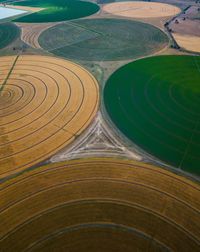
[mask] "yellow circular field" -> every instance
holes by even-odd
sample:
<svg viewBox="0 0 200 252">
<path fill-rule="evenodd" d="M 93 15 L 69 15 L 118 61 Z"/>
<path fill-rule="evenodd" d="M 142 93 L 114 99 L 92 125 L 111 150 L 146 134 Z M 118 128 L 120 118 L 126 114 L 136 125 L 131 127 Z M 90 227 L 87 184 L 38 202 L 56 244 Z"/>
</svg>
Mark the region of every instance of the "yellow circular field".
<svg viewBox="0 0 200 252">
<path fill-rule="evenodd" d="M 86 128 L 94 117 L 98 108 L 99 93 L 97 82 L 91 74 L 80 66 L 68 61 L 51 57 L 39 56 L 0 57 L 0 150 L 0 178 L 10 175 L 32 166 L 46 159 L 71 142 Z"/>
<path fill-rule="evenodd" d="M 171 5 L 162 3 L 152 2 L 136 1 L 132 2 L 126 1 L 128 2 L 120 2 L 112 3 L 104 5 L 103 10 L 108 13 L 115 15 L 126 17 L 139 18 L 152 18 L 167 17 L 176 15 L 181 11 L 178 7 Z"/>
<path fill-rule="evenodd" d="M 194 36 L 186 34 L 174 33 L 173 32 L 173 36 L 176 41 L 180 47 L 182 47 L 184 49 L 189 51 L 196 52 L 200 53 L 200 37 L 198 36 Z"/>
<path fill-rule="evenodd" d="M 105 251 L 122 252 L 143 251 L 179 251 L 183 252 L 194 251 L 199 251 L 200 237 L 200 185 L 189 180 L 157 167 L 138 162 L 116 159 L 94 158 L 90 159 L 77 160 L 43 166 L 34 170 L 25 173 L 3 183 L 0 187 L 0 218 L 1 222 L 0 229 L 0 242 L 2 251 L 10 252 L 17 251 L 57 251 L 82 252 Z"/>
</svg>

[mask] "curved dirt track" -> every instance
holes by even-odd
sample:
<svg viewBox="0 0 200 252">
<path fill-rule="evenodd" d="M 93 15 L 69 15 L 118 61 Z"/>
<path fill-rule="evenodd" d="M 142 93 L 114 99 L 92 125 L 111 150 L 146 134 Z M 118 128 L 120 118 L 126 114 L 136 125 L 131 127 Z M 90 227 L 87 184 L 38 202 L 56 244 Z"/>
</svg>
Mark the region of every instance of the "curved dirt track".
<svg viewBox="0 0 200 252">
<path fill-rule="evenodd" d="M 1 221 L 0 232 L 0 242 L 2 250 L 7 252 L 12 251 L 134 251 L 159 251 L 199 251 L 200 235 L 200 185 L 157 167 L 142 163 L 117 159 L 95 158 L 76 160 L 44 166 L 23 174 L 2 184 L 0 188 L 0 217 Z"/>
<path fill-rule="evenodd" d="M 34 48 L 39 49 L 41 48 L 38 42 L 38 39 L 41 33 L 47 29 L 57 24 L 58 23 L 49 23 L 33 24 L 21 23 L 17 23 L 17 27 L 18 26 L 22 29 L 21 38 L 24 42 Z"/>
<path fill-rule="evenodd" d="M 98 101 L 99 95 L 97 82 L 91 74 L 80 66 L 68 61 L 51 57 L 37 56 L 21 56 L 17 57 L 11 56 L 9 57 L 1 57 L 0 66 L 1 74 L 0 85 L 1 83 L 0 100 L 0 178 L 16 173 L 34 165 L 48 158 L 74 140 L 89 124 L 95 115 L 98 108 Z"/>
<path fill-rule="evenodd" d="M 125 17 L 134 18 L 150 18 L 167 17 L 174 16 L 178 14 L 181 10 L 178 7 L 171 5 L 163 3 L 152 2 L 136 1 L 132 2 L 126 1 L 128 2 L 118 2 L 107 4 L 103 6 L 103 12 L 111 14 Z"/>
</svg>

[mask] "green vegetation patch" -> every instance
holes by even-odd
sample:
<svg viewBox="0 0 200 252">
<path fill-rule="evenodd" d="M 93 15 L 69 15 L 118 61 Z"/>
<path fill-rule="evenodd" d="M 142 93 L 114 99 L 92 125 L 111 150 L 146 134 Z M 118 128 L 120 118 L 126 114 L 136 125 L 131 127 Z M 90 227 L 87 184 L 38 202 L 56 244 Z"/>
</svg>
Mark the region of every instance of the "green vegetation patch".
<svg viewBox="0 0 200 252">
<path fill-rule="evenodd" d="M 161 160 L 173 166 L 195 174 L 200 175 L 200 157 L 199 153 L 200 147 L 200 57 L 196 56 L 159 56 L 140 60 L 127 64 L 115 72 L 108 80 L 104 90 L 104 98 L 105 106 L 110 117 L 119 129 L 132 141 L 147 152 Z"/>
<path fill-rule="evenodd" d="M 56 22 L 68 20 L 75 19 L 88 16 L 93 14 L 97 12 L 99 10 L 99 6 L 96 4 L 89 2 L 74 0 L 25 0 L 27 1 L 17 2 L 13 3 L 13 5 L 27 6 L 32 7 L 43 8 L 45 9 L 19 18 L 18 18 L 13 21 L 17 22 L 38 23 L 45 22 Z"/>
<path fill-rule="evenodd" d="M 9 23 L 3 23 L 1 24 L 0 25 L 0 49 L 1 49 L 7 46 L 13 42 L 14 42 L 16 38 L 20 35 L 20 31 L 18 27 L 16 25 Z"/>
<path fill-rule="evenodd" d="M 39 38 L 39 42 L 40 46 L 56 55 L 72 59 L 93 61 L 112 60 L 122 60 L 136 58 L 153 53 L 161 49 L 168 44 L 168 36 L 160 30 L 148 24 L 134 21 L 113 19 L 84 19 L 57 25 L 50 28 L 43 32 Z"/>
</svg>

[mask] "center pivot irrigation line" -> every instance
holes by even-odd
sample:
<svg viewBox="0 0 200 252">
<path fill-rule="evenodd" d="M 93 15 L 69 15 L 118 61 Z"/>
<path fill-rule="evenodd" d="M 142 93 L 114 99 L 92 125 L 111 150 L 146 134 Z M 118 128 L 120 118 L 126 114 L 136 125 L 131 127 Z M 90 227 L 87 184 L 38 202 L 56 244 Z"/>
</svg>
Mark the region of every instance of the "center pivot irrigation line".
<svg viewBox="0 0 200 252">
<path fill-rule="evenodd" d="M 17 55 L 17 56 L 14 61 L 10 70 L 8 73 L 8 74 L 5 79 L 3 83 L 0 88 L 0 95 L 6 85 L 7 82 L 10 76 L 11 75 L 14 68 L 20 55 Z"/>
<path fill-rule="evenodd" d="M 74 22 L 69 22 L 71 21 L 67 22 L 68 24 L 74 27 L 82 28 L 82 29 L 93 33 L 97 33 L 96 34 L 104 36 L 104 33 L 96 31 L 97 30 L 91 29 L 83 25 L 78 24 Z"/>
<path fill-rule="evenodd" d="M 61 46 L 60 46 L 53 48 L 48 49 L 47 47 L 47 51 L 52 52 L 56 50 L 57 50 L 67 47 L 74 46 L 74 47 L 78 44 L 82 42 L 88 41 L 89 39 L 93 39 L 99 37 L 99 35 L 94 35 L 96 36 L 83 38 L 78 40 L 78 38 L 75 42 L 67 43 L 66 43 Z"/>
<path fill-rule="evenodd" d="M 144 10 L 146 8 L 144 7 L 132 7 L 134 8 L 129 8 L 121 10 L 111 12 L 114 14 L 116 13 L 120 13 L 134 10 L 139 10 L 137 9 L 142 10 Z M 106 13 L 104 14 L 110 15 L 110 13 Z"/>
<path fill-rule="evenodd" d="M 79 28 L 83 30 L 83 32 L 87 32 L 91 34 L 91 37 L 88 33 L 88 36 L 83 38 L 77 39 L 73 42 L 69 42 L 52 48 L 46 49 L 47 51 L 52 52 L 56 50 L 63 49 L 61 48 L 72 46 L 76 46 L 76 44 L 78 44 L 82 42 L 84 42 L 88 40 L 96 38 L 100 36 L 102 36 L 106 37 L 106 35 L 104 33 L 96 31 L 97 30 L 90 29 L 82 25 L 77 24 L 70 21 L 68 22 L 66 22 L 65 25 L 74 27 L 75 28 Z M 53 27 L 49 27 L 46 31 L 51 28 Z M 80 31 L 79 33 L 80 35 L 82 31 Z M 56 27 L 55 25 L 54 27 Z"/>
</svg>

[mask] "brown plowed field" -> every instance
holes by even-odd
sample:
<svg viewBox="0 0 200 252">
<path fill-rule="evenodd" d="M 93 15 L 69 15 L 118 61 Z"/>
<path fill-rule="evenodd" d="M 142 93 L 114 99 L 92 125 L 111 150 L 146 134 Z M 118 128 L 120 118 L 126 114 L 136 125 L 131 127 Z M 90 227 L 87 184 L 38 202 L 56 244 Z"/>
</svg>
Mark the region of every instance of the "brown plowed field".
<svg viewBox="0 0 200 252">
<path fill-rule="evenodd" d="M 10 57 L 1 57 L 0 64 L 1 77 L 0 80 L 1 85 L 0 98 L 0 178 L 16 173 L 34 165 L 41 161 L 46 159 L 73 141 L 89 124 L 94 117 L 98 108 L 99 95 L 97 82 L 91 74 L 80 66 L 68 61 L 51 57 L 37 56 L 22 56 L 16 57 L 12 56 Z"/>
<path fill-rule="evenodd" d="M 200 239 L 200 186 L 184 178 L 154 166 L 132 161 L 116 159 L 95 158 L 91 159 L 76 160 L 44 166 L 23 174 L 2 184 L 0 188 L 0 217 L 1 221 L 0 232 L 0 243 L 2 251 L 88 251 L 175 251 L 180 252 L 199 251 Z"/>
<path fill-rule="evenodd" d="M 41 48 L 38 42 L 38 39 L 41 33 L 47 29 L 57 24 L 58 23 L 53 23 L 35 24 L 17 23 L 18 26 L 22 29 L 21 38 L 24 42 L 34 48 L 39 49 Z"/>
</svg>

